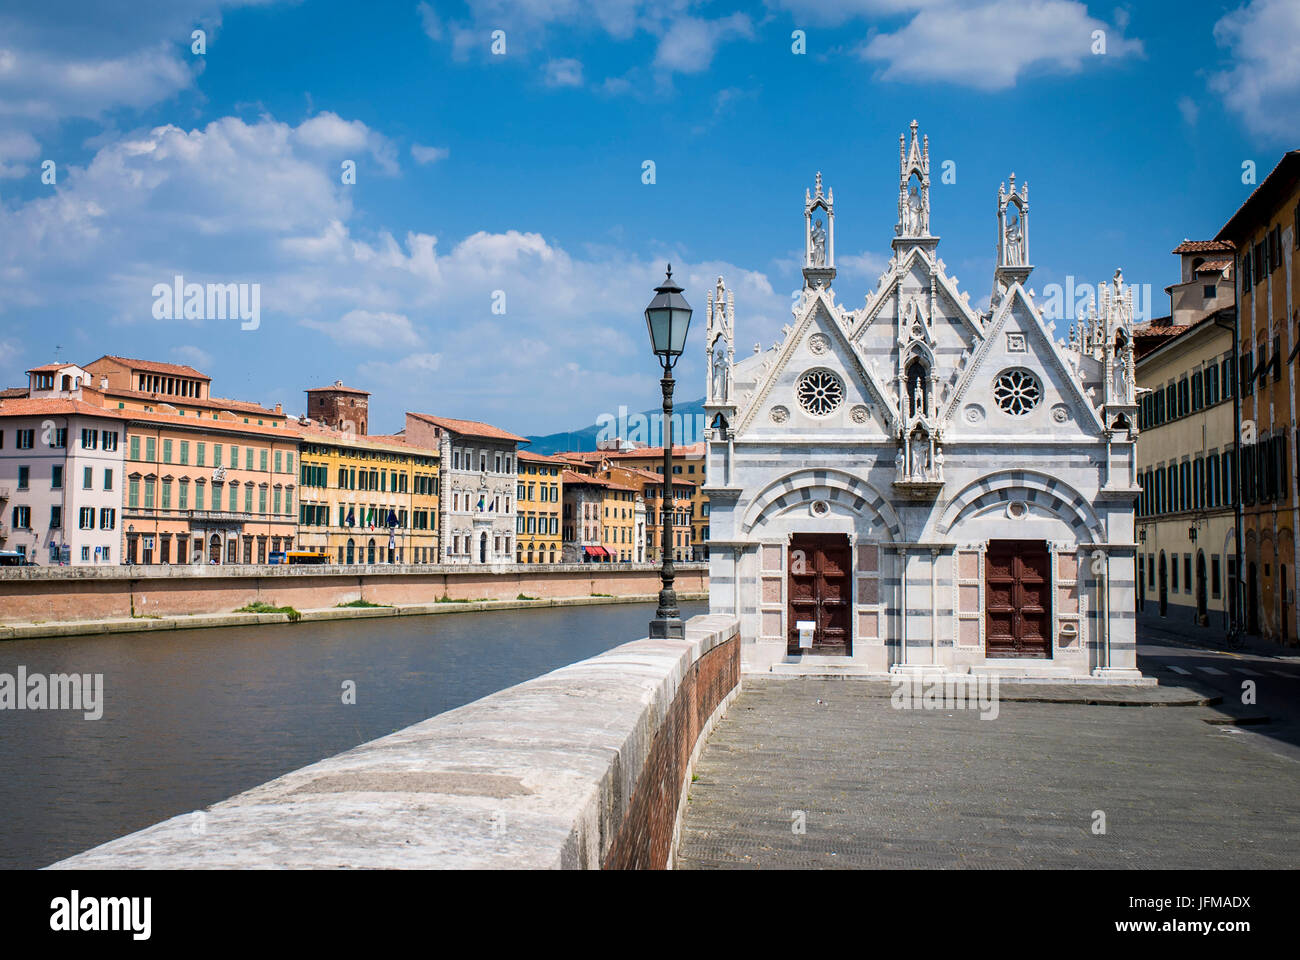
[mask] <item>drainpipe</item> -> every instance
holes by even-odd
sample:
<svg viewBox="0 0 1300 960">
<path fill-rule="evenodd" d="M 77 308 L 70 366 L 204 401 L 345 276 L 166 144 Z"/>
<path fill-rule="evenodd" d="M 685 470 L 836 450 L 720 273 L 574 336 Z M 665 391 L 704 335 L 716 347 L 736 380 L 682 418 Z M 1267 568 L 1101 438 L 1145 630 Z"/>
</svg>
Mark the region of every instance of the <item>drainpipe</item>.
<svg viewBox="0 0 1300 960">
<path fill-rule="evenodd" d="M 1242 460 L 1241 431 L 1241 391 L 1239 355 L 1240 299 L 1235 288 L 1240 284 L 1240 252 L 1234 252 L 1234 296 L 1233 319 L 1231 325 L 1225 323 L 1217 311 L 1214 320 L 1215 325 L 1232 331 L 1233 422 L 1234 444 L 1234 515 L 1236 564 L 1235 609 L 1231 617 L 1230 630 L 1240 630 L 1244 605 L 1244 511 L 1241 484 Z"/>
</svg>

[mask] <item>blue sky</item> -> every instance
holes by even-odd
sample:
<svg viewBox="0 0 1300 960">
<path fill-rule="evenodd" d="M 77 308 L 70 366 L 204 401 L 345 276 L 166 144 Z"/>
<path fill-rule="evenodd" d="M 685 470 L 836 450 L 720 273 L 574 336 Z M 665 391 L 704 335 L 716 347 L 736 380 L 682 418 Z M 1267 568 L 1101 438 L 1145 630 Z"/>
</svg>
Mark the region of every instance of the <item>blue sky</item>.
<svg viewBox="0 0 1300 960">
<path fill-rule="evenodd" d="M 339 379 L 372 392 L 372 431 L 397 430 L 405 408 L 489 421 L 528 434 L 590 424 L 600 413 L 655 406 L 658 376 L 640 314 L 669 259 L 697 311 L 691 351 L 679 367 L 681 398 L 701 396 L 704 298 L 720 272 L 736 292 L 738 349 L 777 338 L 799 280 L 803 194 L 818 170 L 835 192 L 839 301 L 858 307 L 888 260 L 897 202 L 897 137 L 914 117 L 931 140 L 933 225 L 946 263 L 976 304 L 986 303 L 991 281 L 996 189 L 1012 170 L 1030 186 L 1031 285 L 1106 280 L 1121 266 L 1129 282 L 1151 284 L 1155 315 L 1165 314 L 1178 241 L 1212 236 L 1248 193 L 1241 164 L 1253 160 L 1261 180 L 1300 130 L 1300 3 L 1094 5 L 1070 0 L 768 0 L 767 5 L 628 0 L 474 0 L 469 3 L 170 0 L 60 4 L 7 0 L 0 24 L 0 381 L 18 385 L 25 369 L 55 357 L 85 362 L 106 352 L 191 363 L 214 377 L 214 392 L 303 410 L 303 389 Z M 152 289 L 179 274 L 196 283 L 260 283 L 261 323 L 255 331 L 230 320 L 155 320 Z M 955 161 L 956 183 L 939 183 L 942 161 Z M 206 31 L 206 53 L 192 52 L 192 30 Z M 341 163 L 355 162 L 356 183 L 341 183 Z M 491 53 L 493 30 L 504 30 L 505 54 Z M 655 184 L 641 182 L 644 161 L 655 162 Z M 793 53 L 793 31 L 804 31 L 806 54 Z M 45 161 L 55 162 L 56 183 L 41 182 Z"/>
</svg>

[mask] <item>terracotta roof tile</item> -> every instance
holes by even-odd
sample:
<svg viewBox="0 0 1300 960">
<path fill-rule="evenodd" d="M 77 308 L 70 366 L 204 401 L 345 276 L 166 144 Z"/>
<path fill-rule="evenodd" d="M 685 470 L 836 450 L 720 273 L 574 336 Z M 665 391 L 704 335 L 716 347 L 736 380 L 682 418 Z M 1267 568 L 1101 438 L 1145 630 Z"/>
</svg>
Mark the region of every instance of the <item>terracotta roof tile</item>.
<svg viewBox="0 0 1300 960">
<path fill-rule="evenodd" d="M 1221 240 L 1184 240 L 1171 253 L 1176 254 L 1206 252 L 1226 252 L 1231 253 L 1235 251 L 1235 245 L 1229 241 Z"/>
<path fill-rule="evenodd" d="M 106 355 L 98 359 L 112 360 L 129 366 L 134 369 L 152 373 L 190 377 L 210 381 L 211 378 L 190 366 L 129 358 L 113 355 Z"/>
<path fill-rule="evenodd" d="M 420 413 L 411 413 L 410 415 L 454 433 L 466 436 L 493 439 L 508 440 L 525 443 L 530 442 L 525 438 L 485 423 L 475 421 L 441 417 Z"/>
</svg>

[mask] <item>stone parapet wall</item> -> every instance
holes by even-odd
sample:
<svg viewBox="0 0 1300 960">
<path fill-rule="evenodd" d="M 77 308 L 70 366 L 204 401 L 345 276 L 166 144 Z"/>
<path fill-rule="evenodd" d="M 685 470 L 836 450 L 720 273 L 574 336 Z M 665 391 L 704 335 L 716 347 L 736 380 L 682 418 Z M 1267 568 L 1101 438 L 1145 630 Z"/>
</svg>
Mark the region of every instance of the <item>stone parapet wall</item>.
<svg viewBox="0 0 1300 960">
<path fill-rule="evenodd" d="M 54 869 L 404 868 L 583 869 L 670 866 L 691 768 L 703 739 L 740 689 L 739 638 L 735 619 L 708 614 L 689 621 L 686 640 L 638 640 L 471 703 L 291 773 L 201 811 L 184 814 L 62 861 Z"/>
<path fill-rule="evenodd" d="M 59 622 L 93 619 L 230 613 L 256 601 L 303 610 L 328 608 L 360 600 L 387 605 L 429 604 L 444 600 L 514 600 L 520 595 L 548 599 L 601 595 L 624 596 L 654 594 L 660 589 L 659 567 L 646 564 L 563 564 L 559 565 L 506 565 L 475 567 L 459 565 L 398 566 L 358 566 L 344 569 L 303 566 L 195 567 L 0 568 L 0 623 Z M 708 591 L 707 565 L 703 563 L 676 563 L 676 588 L 687 595 Z"/>
</svg>

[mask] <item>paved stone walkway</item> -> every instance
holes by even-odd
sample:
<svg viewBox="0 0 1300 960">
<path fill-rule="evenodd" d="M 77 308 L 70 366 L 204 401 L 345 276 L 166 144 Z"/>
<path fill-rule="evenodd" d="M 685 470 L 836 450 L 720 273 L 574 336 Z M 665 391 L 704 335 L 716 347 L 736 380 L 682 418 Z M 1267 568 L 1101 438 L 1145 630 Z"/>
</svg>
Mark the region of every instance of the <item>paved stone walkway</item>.
<svg viewBox="0 0 1300 960">
<path fill-rule="evenodd" d="M 1211 706 L 1129 706 L 1001 700 L 996 720 L 965 710 L 893 710 L 887 685 L 856 680 L 745 678 L 744 689 L 713 733 L 698 765 L 682 829 L 678 868 L 1295 868 L 1300 865 L 1300 763 L 1270 749 L 1267 738 L 1203 721 L 1223 714 Z M 1093 834 L 1095 810 L 1105 814 L 1105 834 Z M 801 814 L 805 833 L 795 832 Z"/>
</svg>

